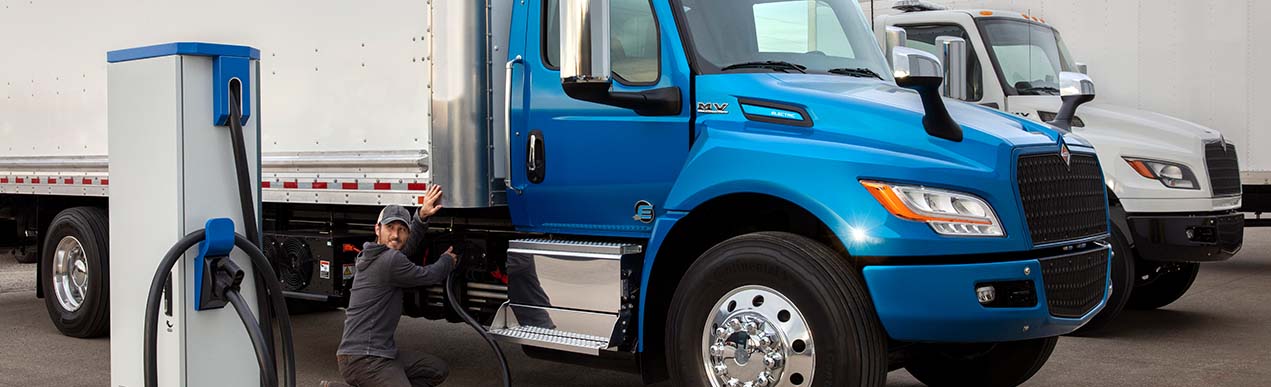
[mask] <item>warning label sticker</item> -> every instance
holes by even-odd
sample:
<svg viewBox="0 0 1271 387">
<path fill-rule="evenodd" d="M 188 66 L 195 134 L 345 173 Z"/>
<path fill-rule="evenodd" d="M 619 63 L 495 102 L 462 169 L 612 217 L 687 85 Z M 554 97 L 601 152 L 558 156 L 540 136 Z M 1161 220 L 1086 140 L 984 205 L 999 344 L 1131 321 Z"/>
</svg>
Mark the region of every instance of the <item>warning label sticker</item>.
<svg viewBox="0 0 1271 387">
<path fill-rule="evenodd" d="M 330 261 L 322 260 L 320 263 L 320 279 L 330 279 L 331 277 L 330 265 Z"/>
<path fill-rule="evenodd" d="M 343 266 L 343 270 L 342 279 L 347 280 L 352 279 L 354 275 L 354 264 L 345 264 Z"/>
</svg>

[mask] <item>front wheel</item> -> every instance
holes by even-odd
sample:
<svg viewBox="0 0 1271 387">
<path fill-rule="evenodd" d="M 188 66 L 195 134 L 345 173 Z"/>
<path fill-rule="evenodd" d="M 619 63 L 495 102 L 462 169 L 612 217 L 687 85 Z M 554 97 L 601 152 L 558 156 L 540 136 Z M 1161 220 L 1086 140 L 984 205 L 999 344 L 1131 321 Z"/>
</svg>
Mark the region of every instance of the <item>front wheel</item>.
<svg viewBox="0 0 1271 387">
<path fill-rule="evenodd" d="M 666 344 L 669 370 L 675 385 L 724 387 L 737 386 L 880 386 L 885 382 L 887 370 L 886 338 L 862 280 L 846 259 L 814 240 L 790 233 L 764 232 L 740 236 L 721 243 L 703 254 L 691 267 L 675 293 L 667 323 Z"/>
<path fill-rule="evenodd" d="M 906 370 L 919 381 L 931 387 L 951 386 L 1013 387 L 1021 384 L 1031 378 L 1046 362 L 1055 348 L 1058 337 L 1045 338 L 1011 342 L 979 344 L 926 345 L 912 350 L 911 356 L 906 362 Z"/>
</svg>

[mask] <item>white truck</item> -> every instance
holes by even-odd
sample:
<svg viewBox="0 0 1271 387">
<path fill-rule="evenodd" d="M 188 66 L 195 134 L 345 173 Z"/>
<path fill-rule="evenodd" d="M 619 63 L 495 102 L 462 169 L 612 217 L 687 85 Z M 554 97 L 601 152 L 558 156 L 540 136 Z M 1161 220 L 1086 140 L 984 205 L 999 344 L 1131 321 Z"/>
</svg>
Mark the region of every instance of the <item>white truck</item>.
<svg viewBox="0 0 1271 387">
<path fill-rule="evenodd" d="M 1112 295 L 1107 308 L 1079 332 L 1094 332 L 1112 320 L 1123 308 L 1152 309 L 1167 305 L 1184 295 L 1196 277 L 1200 262 L 1223 261 L 1240 251 L 1243 240 L 1242 188 L 1236 146 L 1217 130 L 1166 115 L 1104 103 L 1082 104 L 1071 119 L 1071 131 L 1095 145 L 1107 184 L 1113 233 Z M 983 9 L 952 10 L 925 2 L 899 0 L 894 7 L 902 13 L 878 16 L 873 27 L 884 51 L 901 45 L 939 55 L 946 64 L 945 96 L 1043 122 L 1053 122 L 1061 112 L 1060 77 L 1066 76 L 1082 77 L 1086 69 L 1074 59 L 1057 30 L 1040 17 L 1021 12 Z"/>
</svg>

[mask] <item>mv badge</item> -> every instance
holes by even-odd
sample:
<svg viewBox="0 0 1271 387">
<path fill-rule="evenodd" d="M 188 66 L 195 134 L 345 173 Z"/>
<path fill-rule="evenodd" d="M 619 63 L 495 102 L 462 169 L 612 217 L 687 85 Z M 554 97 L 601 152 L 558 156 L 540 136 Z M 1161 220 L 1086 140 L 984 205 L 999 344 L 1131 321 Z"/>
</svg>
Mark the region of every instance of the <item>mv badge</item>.
<svg viewBox="0 0 1271 387">
<path fill-rule="evenodd" d="M 726 114 L 728 113 L 727 109 L 729 105 L 728 103 L 721 103 L 701 102 L 697 102 L 697 112 L 707 114 Z"/>
</svg>

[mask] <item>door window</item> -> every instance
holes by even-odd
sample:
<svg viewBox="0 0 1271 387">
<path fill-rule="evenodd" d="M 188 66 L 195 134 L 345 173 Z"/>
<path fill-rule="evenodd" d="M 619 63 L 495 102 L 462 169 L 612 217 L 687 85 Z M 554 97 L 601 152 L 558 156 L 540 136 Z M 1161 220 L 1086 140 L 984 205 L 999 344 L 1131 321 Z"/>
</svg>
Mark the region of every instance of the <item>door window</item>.
<svg viewBox="0 0 1271 387">
<path fill-rule="evenodd" d="M 660 61 L 658 27 L 649 0 L 611 0 L 610 4 L 611 64 L 614 76 L 621 82 L 627 84 L 653 84 L 659 79 Z M 560 22 L 559 15 L 559 0 L 544 0 L 544 32 L 542 41 L 545 64 L 550 68 L 558 69 L 560 60 L 559 43 Z"/>
</svg>

